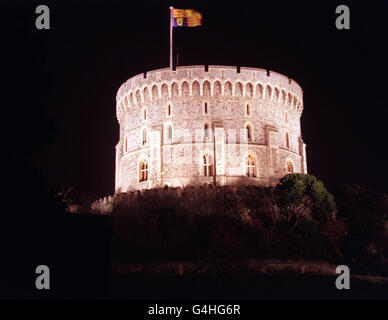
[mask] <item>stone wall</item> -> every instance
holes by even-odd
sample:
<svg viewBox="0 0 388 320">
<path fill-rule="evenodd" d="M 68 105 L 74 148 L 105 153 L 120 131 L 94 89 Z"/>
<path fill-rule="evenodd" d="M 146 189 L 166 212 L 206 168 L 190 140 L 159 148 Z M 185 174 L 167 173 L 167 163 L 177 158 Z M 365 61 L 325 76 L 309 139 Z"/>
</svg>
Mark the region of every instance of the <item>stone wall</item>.
<svg viewBox="0 0 388 320">
<path fill-rule="evenodd" d="M 307 173 L 305 147 L 301 135 L 300 117 L 303 109 L 303 91 L 296 82 L 282 75 L 262 69 L 227 67 L 223 66 L 186 66 L 173 71 L 169 69 L 154 70 L 131 78 L 120 87 L 117 94 L 117 116 L 120 126 L 120 139 L 116 147 L 116 192 L 167 185 L 172 186 L 182 186 L 193 183 L 209 183 L 213 181 L 213 177 L 204 176 L 203 159 L 204 154 L 209 155 L 216 172 L 218 184 L 240 183 L 272 185 L 287 173 L 287 162 L 292 161 L 293 171 Z M 256 177 L 246 179 L 248 154 L 254 159 Z M 141 161 L 146 161 L 148 165 L 148 181 L 139 182 Z M 250 126 L 250 138 L 247 137 L 247 126 Z M 207 137 L 205 137 L 205 125 L 209 128 Z M 147 138 L 144 144 L 144 131 Z"/>
</svg>

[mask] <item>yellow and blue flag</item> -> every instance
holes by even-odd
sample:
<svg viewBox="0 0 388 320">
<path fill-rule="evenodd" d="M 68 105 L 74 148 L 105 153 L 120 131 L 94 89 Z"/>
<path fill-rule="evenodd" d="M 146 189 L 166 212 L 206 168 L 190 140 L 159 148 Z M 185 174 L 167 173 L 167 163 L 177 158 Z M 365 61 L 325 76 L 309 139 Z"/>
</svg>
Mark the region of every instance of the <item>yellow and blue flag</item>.
<svg viewBox="0 0 388 320">
<path fill-rule="evenodd" d="M 196 10 L 190 9 L 179 9 L 173 8 L 172 13 L 173 23 L 173 27 L 184 27 L 182 26 L 190 27 L 194 27 L 201 26 L 202 24 L 202 15 L 198 12 Z"/>
</svg>

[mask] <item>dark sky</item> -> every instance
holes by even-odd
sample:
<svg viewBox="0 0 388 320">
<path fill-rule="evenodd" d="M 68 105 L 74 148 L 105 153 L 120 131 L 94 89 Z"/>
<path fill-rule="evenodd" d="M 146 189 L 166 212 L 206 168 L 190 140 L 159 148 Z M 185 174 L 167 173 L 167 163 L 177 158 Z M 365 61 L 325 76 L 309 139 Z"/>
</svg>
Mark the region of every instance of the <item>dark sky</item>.
<svg viewBox="0 0 388 320">
<path fill-rule="evenodd" d="M 387 162 L 386 158 L 388 101 L 387 73 L 388 41 L 388 1 L 321 1 L 320 5 L 313 1 L 150 1 L 95 1 L 52 0 L 48 1 L 5 1 L 16 18 L 8 27 L 6 36 L 14 42 L 19 57 L 27 59 L 26 70 L 17 70 L 22 75 L 28 72 L 33 82 L 36 68 L 49 74 L 51 79 L 46 94 L 44 109 L 51 117 L 57 132 L 51 142 L 38 149 L 32 156 L 39 171 L 52 189 L 70 185 L 83 192 L 103 195 L 112 194 L 114 190 L 114 172 L 115 146 L 118 140 L 118 125 L 115 114 L 115 95 L 121 84 L 134 75 L 154 69 L 167 67 L 169 62 L 169 6 L 197 9 L 203 16 L 203 26 L 198 28 L 176 28 L 174 32 L 175 53 L 179 53 L 179 65 L 202 65 L 209 64 L 256 67 L 270 69 L 295 79 L 304 90 L 304 110 L 302 118 L 302 133 L 307 146 L 308 170 L 331 188 L 344 183 L 356 183 L 378 191 L 388 192 L 386 182 Z M 47 4 L 51 11 L 51 30 L 35 30 L 35 7 L 39 4 Z M 335 7 L 341 4 L 349 5 L 351 30 L 337 30 L 335 26 Z M 15 102 L 22 114 L 29 104 Z"/>
</svg>

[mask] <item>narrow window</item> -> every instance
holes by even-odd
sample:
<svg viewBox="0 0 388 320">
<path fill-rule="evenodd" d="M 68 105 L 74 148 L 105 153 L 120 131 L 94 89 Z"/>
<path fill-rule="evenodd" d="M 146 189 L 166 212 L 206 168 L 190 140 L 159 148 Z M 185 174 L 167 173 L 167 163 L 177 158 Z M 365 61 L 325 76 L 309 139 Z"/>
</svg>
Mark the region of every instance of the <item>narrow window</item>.
<svg viewBox="0 0 388 320">
<path fill-rule="evenodd" d="M 206 102 L 205 101 L 204 108 L 204 113 L 207 114 L 208 112 L 208 107 Z"/>
<path fill-rule="evenodd" d="M 203 162 L 204 176 L 213 176 L 213 165 L 211 156 L 207 154 L 203 155 Z"/>
<path fill-rule="evenodd" d="M 285 111 L 285 122 L 288 123 L 288 120 L 287 111 Z"/>
<path fill-rule="evenodd" d="M 144 128 L 142 132 L 142 143 L 144 146 L 147 142 L 147 132 L 145 128 Z"/>
<path fill-rule="evenodd" d="M 248 103 L 246 106 L 246 112 L 249 117 L 250 114 L 250 106 Z"/>
<path fill-rule="evenodd" d="M 143 111 L 143 120 L 146 120 L 147 116 L 147 113 L 145 108 Z"/>
<path fill-rule="evenodd" d="M 247 137 L 248 141 L 252 141 L 252 129 L 250 125 L 247 125 L 246 129 L 247 133 Z"/>
<path fill-rule="evenodd" d="M 294 170 L 292 162 L 289 160 L 288 162 L 287 160 L 286 170 L 287 168 L 287 173 L 290 174 L 294 172 Z"/>
<path fill-rule="evenodd" d="M 172 105 L 168 104 L 167 109 L 167 115 L 170 116 L 171 114 L 171 106 Z"/>
<path fill-rule="evenodd" d="M 148 179 L 148 162 L 146 160 L 142 160 L 140 163 L 139 172 L 139 180 L 140 182 L 147 181 Z"/>
<path fill-rule="evenodd" d="M 128 150 L 128 144 L 127 137 L 125 137 L 124 150 L 126 154 Z"/>
<path fill-rule="evenodd" d="M 167 131 L 167 139 L 170 140 L 172 139 L 172 127 L 173 126 L 169 125 Z"/>
<path fill-rule="evenodd" d="M 256 166 L 254 158 L 250 155 L 248 155 L 247 162 L 247 176 L 250 177 L 256 177 Z"/>
<path fill-rule="evenodd" d="M 286 148 L 289 148 L 289 135 L 287 131 L 286 134 Z"/>
</svg>

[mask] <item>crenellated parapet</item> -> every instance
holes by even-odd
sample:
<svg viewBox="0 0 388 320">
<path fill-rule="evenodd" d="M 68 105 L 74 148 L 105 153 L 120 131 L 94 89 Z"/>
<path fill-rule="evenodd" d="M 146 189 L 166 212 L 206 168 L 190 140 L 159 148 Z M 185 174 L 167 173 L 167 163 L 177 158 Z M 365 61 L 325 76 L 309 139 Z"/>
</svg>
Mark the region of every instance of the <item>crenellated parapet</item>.
<svg viewBox="0 0 388 320">
<path fill-rule="evenodd" d="M 217 66 L 210 65 L 207 69 L 206 66 L 186 66 L 178 67 L 174 72 L 169 68 L 160 69 L 137 75 L 127 80 L 119 89 L 116 96 L 116 109 L 117 117 L 120 123 L 125 111 L 130 111 L 130 107 L 141 105 L 147 102 L 151 102 L 155 103 L 161 100 L 171 99 L 175 96 L 181 97 L 190 96 L 203 96 L 242 97 L 253 99 L 272 101 L 278 104 L 282 104 L 286 110 L 292 109 L 301 114 L 303 110 L 303 92 L 300 86 L 293 80 L 285 76 L 275 72 L 263 69 L 243 67 Z"/>
</svg>

